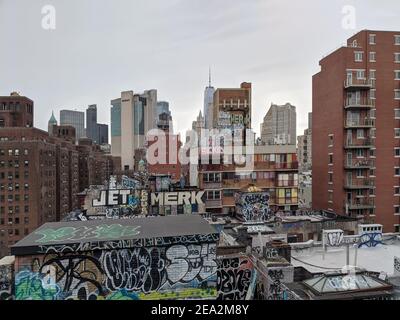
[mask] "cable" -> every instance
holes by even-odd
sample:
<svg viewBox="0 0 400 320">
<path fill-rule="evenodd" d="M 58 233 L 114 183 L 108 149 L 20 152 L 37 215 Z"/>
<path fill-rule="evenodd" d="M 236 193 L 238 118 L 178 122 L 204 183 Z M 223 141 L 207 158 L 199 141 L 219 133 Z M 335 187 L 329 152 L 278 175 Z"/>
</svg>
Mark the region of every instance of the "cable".
<svg viewBox="0 0 400 320">
<path fill-rule="evenodd" d="M 342 268 L 328 268 L 315 265 L 305 262 L 292 256 L 291 258 L 304 264 L 314 267 L 321 269 L 328 270 L 338 270 Z"/>
</svg>

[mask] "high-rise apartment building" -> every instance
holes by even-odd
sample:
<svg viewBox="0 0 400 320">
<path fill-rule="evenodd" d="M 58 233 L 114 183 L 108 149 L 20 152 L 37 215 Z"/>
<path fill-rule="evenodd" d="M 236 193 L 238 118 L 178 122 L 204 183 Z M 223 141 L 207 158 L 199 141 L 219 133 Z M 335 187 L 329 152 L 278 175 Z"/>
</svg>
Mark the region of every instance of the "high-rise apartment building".
<svg viewBox="0 0 400 320">
<path fill-rule="evenodd" d="M 121 93 L 121 98 L 115 99 L 111 101 L 111 117 L 112 155 L 121 157 L 122 170 L 133 170 L 135 162 L 134 159 L 135 150 L 142 149 L 145 145 L 146 136 L 149 130 L 156 128 L 156 124 L 157 90 L 150 90 L 140 94 L 134 94 L 133 91 L 126 91 Z"/>
<path fill-rule="evenodd" d="M 312 137 L 313 151 L 313 205 L 315 209 L 327 209 L 342 214 L 362 218 L 366 221 L 382 224 L 385 232 L 399 231 L 400 219 L 400 31 L 396 32 L 364 30 L 348 39 L 347 46 L 338 49 L 320 61 L 321 71 L 313 76 L 313 133 Z"/>
<path fill-rule="evenodd" d="M 299 169 L 301 172 L 306 171 L 310 171 L 312 167 L 312 113 L 309 113 L 308 118 L 308 128 L 304 130 L 304 134 L 300 136 L 298 136 L 298 153 Z"/>
<path fill-rule="evenodd" d="M 81 138 L 85 137 L 85 122 L 84 120 L 85 116 L 84 112 L 82 112 L 71 110 L 61 110 L 60 113 L 60 125 L 66 125 L 73 126 L 76 130 L 76 139 L 78 140 Z"/>
<path fill-rule="evenodd" d="M 261 125 L 261 140 L 263 144 L 270 145 L 296 145 L 296 107 L 291 105 L 292 104 L 288 103 L 284 105 L 278 105 L 272 104 L 266 115 L 263 120 L 263 122 Z"/>
<path fill-rule="evenodd" d="M 0 96 L 0 127 L 33 127 L 34 109 L 34 102 L 26 97 L 22 96 L 21 97 L 18 93 L 14 92 L 7 96 Z"/>
</svg>

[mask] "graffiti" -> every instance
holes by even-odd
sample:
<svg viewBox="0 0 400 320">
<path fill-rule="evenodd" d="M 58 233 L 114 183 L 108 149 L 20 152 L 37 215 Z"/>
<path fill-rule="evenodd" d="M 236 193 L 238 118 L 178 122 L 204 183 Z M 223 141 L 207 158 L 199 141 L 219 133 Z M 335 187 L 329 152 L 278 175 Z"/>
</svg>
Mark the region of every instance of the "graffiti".
<svg viewBox="0 0 400 320">
<path fill-rule="evenodd" d="M 55 229 L 51 228 L 48 228 L 41 230 L 36 231 L 35 233 L 43 236 L 39 239 L 35 242 L 43 243 L 50 242 L 73 241 L 78 241 L 92 238 L 97 239 L 106 239 L 123 237 L 130 236 L 135 236 L 139 234 L 139 226 L 123 226 L 119 224 L 106 225 L 101 225 L 90 227 L 83 226 L 81 227 L 64 227 Z"/>
<path fill-rule="evenodd" d="M 13 273 L 12 266 L 10 265 L 4 265 L 0 266 L 0 301 L 3 300 L 8 300 L 12 298 L 12 289 Z"/>
<path fill-rule="evenodd" d="M 236 194 L 236 211 L 239 219 L 243 221 L 267 221 L 270 217 L 270 210 L 268 202 L 269 202 L 269 194 L 266 192 L 247 192 L 243 193 Z"/>
<path fill-rule="evenodd" d="M 400 258 L 396 257 L 394 257 L 394 272 L 397 276 L 398 275 L 400 274 Z"/>
<path fill-rule="evenodd" d="M 134 189 L 138 188 L 140 184 L 138 180 L 133 179 L 126 176 L 122 176 L 122 187 L 128 189 Z"/>
<path fill-rule="evenodd" d="M 64 249 L 69 245 L 60 245 L 48 246 L 45 254 L 24 259 L 30 263 L 23 262 L 16 278 L 17 299 L 22 300 L 30 299 L 35 300 L 132 300 L 157 298 L 158 299 L 174 299 L 215 298 L 217 294 L 216 286 L 217 280 L 216 243 L 179 244 L 170 246 L 156 246 L 119 249 L 95 250 L 73 253 Z M 116 242 L 115 246 L 129 245 L 132 243 Z"/>
<path fill-rule="evenodd" d="M 170 265 L 166 268 L 169 281 L 173 283 L 180 282 L 189 282 L 197 278 L 202 281 L 215 275 L 217 271 L 217 265 L 214 258 L 216 255 L 216 244 L 203 244 L 201 245 L 190 245 L 186 246 L 182 245 L 176 245 L 169 248 L 166 253 L 166 257 L 170 260 Z"/>
<path fill-rule="evenodd" d="M 102 258 L 106 276 L 107 274 L 106 287 L 112 291 L 123 289 L 137 291 L 142 291 L 146 293 L 155 290 L 159 290 L 161 286 L 165 281 L 166 274 L 165 267 L 165 260 L 162 256 L 160 249 L 156 248 L 147 249 L 143 248 L 131 250 L 116 250 L 104 252 Z"/>
<path fill-rule="evenodd" d="M 83 251 L 106 250 L 119 249 L 123 249 L 139 247 L 162 246 L 166 246 L 178 244 L 210 243 L 219 241 L 219 234 L 215 233 L 216 234 L 210 234 L 190 235 L 184 236 L 162 237 L 134 239 L 107 241 L 92 241 L 70 244 L 62 244 L 40 245 L 37 249 L 39 253 L 69 253 Z"/>
<path fill-rule="evenodd" d="M 46 257 L 44 262 L 39 270 L 40 273 L 45 275 L 42 281 L 45 288 L 57 284 L 64 293 L 77 290 L 80 285 L 85 284 L 90 284 L 97 289 L 100 295 L 104 293 L 101 285 L 101 281 L 97 280 L 97 275 L 103 273 L 101 265 L 96 258 L 88 255 L 57 255 L 53 257 L 51 255 L 50 258 Z"/>
<path fill-rule="evenodd" d="M 244 300 L 246 296 L 250 284 L 253 266 L 252 262 L 246 257 L 237 257 L 235 258 L 224 258 L 218 261 L 217 282 L 218 300 Z"/>
<path fill-rule="evenodd" d="M 366 233 L 361 235 L 360 238 L 359 248 L 366 247 L 375 247 L 380 244 L 382 243 L 382 233 L 378 233 L 374 232 L 375 233 Z"/>
<path fill-rule="evenodd" d="M 268 300 L 284 300 L 283 298 L 283 294 L 284 292 L 281 285 L 281 282 L 284 278 L 283 271 L 274 269 L 268 271 L 268 275 L 270 279 L 270 281 L 268 291 Z"/>
<path fill-rule="evenodd" d="M 273 248 L 266 248 L 265 253 L 265 255 L 264 253 L 266 259 L 278 259 L 279 257 L 279 255 L 277 249 Z"/>
<path fill-rule="evenodd" d="M 323 233 L 324 233 L 325 241 L 326 241 L 325 244 L 332 247 L 337 247 L 341 245 L 343 241 L 344 236 L 344 232 L 341 230 L 334 230 L 330 231 L 328 230 L 324 230 Z"/>
</svg>

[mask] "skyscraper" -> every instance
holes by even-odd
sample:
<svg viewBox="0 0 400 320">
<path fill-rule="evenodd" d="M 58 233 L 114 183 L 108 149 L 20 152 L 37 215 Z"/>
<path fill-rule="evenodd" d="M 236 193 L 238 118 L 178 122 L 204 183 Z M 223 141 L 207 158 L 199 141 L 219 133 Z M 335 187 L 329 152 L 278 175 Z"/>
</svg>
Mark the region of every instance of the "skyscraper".
<svg viewBox="0 0 400 320">
<path fill-rule="evenodd" d="M 400 32 L 363 30 L 348 39 L 347 44 L 320 60 L 321 71 L 313 76 L 313 187 L 313 205 L 315 209 L 328 209 L 340 214 L 363 218 L 364 222 L 382 224 L 385 232 L 399 232 L 400 218 L 400 73 Z"/>
<path fill-rule="evenodd" d="M 97 106 L 95 105 L 90 105 L 86 111 L 86 136 L 90 139 L 96 144 L 102 145 L 103 144 L 107 144 L 108 142 L 108 125 L 104 124 L 98 124 L 97 121 Z"/>
<path fill-rule="evenodd" d="M 85 122 L 84 120 L 85 116 L 84 112 L 75 111 L 71 110 L 61 110 L 60 113 L 60 125 L 68 125 L 73 126 L 76 130 L 76 136 L 77 140 L 85 136 Z"/>
<path fill-rule="evenodd" d="M 291 105 L 292 104 L 288 103 L 284 105 L 278 105 L 272 104 L 265 117 L 261 126 L 261 139 L 263 144 L 270 145 L 296 145 L 296 107 Z"/>
<path fill-rule="evenodd" d="M 205 124 L 205 128 L 207 129 L 211 129 L 213 125 L 213 102 L 215 90 L 215 88 L 211 86 L 211 69 L 209 72 L 209 83 L 207 87 L 205 88 L 204 97 L 204 109 L 203 109 Z"/>
<path fill-rule="evenodd" d="M 53 126 L 58 124 L 56 119 L 54 115 L 54 112 L 52 112 L 52 115 L 48 122 L 48 131 L 49 135 L 52 135 L 53 133 Z"/>
<path fill-rule="evenodd" d="M 141 94 L 134 94 L 133 91 L 126 91 L 121 93 L 121 98 L 115 99 L 111 101 L 111 112 L 112 154 L 115 156 L 121 156 L 122 169 L 132 170 L 134 167 L 134 158 L 135 150 L 144 148 L 145 144 L 145 138 L 149 130 L 156 128 L 157 90 L 149 90 Z"/>
<path fill-rule="evenodd" d="M 98 138 L 97 117 L 97 106 L 95 105 L 89 105 L 86 111 L 86 136 L 96 143 L 98 143 Z"/>
</svg>

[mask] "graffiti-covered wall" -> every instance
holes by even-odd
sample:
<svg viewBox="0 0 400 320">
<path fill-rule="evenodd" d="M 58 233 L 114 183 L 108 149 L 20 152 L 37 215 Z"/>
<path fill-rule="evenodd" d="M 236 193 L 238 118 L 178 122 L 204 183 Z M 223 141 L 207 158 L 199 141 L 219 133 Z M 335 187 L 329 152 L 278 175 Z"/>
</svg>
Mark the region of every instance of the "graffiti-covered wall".
<svg viewBox="0 0 400 320">
<path fill-rule="evenodd" d="M 122 299 L 127 300 L 150 299 L 159 299 L 216 298 L 216 243 L 190 244 L 183 243 L 170 246 L 160 247 L 149 247 L 109 250 L 102 250 L 80 253 L 55 253 L 50 250 L 49 254 L 24 257 L 17 259 L 17 270 L 15 280 L 15 295 L 17 300 L 63 300 L 68 299 L 87 300 Z"/>
<path fill-rule="evenodd" d="M 3 264 L 0 264 L 0 300 L 9 300 L 13 298 L 13 265 L 12 263 L 8 264 L 7 263 Z M 4 260 L 10 257 L 5 257 L 3 260 Z"/>
<path fill-rule="evenodd" d="M 240 192 L 235 195 L 236 209 L 236 214 L 238 219 L 242 221 L 265 221 L 269 219 L 271 212 L 269 206 L 269 201 L 270 197 L 268 192 Z"/>
<path fill-rule="evenodd" d="M 218 300 L 245 300 L 250 284 L 253 270 L 254 270 L 252 261 L 248 257 L 243 255 L 244 256 L 229 256 L 221 257 L 217 260 L 218 264 L 217 278 Z"/>
<path fill-rule="evenodd" d="M 205 220 L 197 216 L 147 218 L 122 221 L 118 224 L 110 220 L 46 224 L 11 248 L 16 256 L 15 265 L 15 299 L 20 300 L 64 300 L 68 299 L 93 300 L 182 299 L 215 299 L 217 295 L 217 277 L 216 244 L 220 236 Z"/>
</svg>

